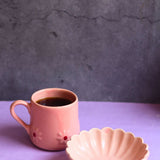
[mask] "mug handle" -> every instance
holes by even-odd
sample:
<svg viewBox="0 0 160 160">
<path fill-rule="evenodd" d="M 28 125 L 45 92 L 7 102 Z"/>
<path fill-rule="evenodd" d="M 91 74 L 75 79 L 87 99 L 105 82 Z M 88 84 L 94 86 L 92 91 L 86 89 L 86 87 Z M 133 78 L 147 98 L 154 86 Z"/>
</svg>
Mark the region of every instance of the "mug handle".
<svg viewBox="0 0 160 160">
<path fill-rule="evenodd" d="M 29 134 L 30 129 L 30 125 L 26 124 L 23 120 L 19 118 L 15 112 L 14 108 L 18 105 L 24 105 L 27 109 L 30 115 L 31 108 L 30 110 L 30 103 L 25 102 L 27 101 L 20 100 L 16 100 L 18 101 L 14 101 L 11 105 L 10 108 L 10 112 L 13 118 L 24 127 L 28 134 Z"/>
</svg>

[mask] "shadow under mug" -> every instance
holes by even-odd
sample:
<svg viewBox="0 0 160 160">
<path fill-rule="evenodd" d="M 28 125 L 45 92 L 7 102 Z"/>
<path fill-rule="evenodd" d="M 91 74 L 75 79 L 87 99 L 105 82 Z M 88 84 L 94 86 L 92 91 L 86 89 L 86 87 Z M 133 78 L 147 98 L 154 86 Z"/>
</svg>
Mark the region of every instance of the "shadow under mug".
<svg viewBox="0 0 160 160">
<path fill-rule="evenodd" d="M 66 148 L 66 143 L 69 139 L 70 141 L 71 136 L 75 134 L 79 134 L 80 128 L 80 126 L 78 116 L 78 98 L 76 94 L 71 91 L 65 89 L 57 88 L 46 88 L 48 89 L 43 89 L 36 92 L 31 96 L 31 100 L 30 103 L 26 103 L 28 102 L 22 100 L 18 100 L 12 103 L 10 107 L 10 111 L 13 118 L 23 126 L 29 135 L 31 140 L 33 144 L 42 149 L 49 150 L 62 150 Z M 42 105 L 37 103 L 38 100 L 48 97 L 58 97 L 67 99 L 71 101 L 71 103 L 67 105 L 54 107 Z M 26 124 L 23 120 L 18 117 L 15 112 L 14 109 L 17 105 L 23 105 L 27 108 L 30 115 L 30 124 Z"/>
</svg>

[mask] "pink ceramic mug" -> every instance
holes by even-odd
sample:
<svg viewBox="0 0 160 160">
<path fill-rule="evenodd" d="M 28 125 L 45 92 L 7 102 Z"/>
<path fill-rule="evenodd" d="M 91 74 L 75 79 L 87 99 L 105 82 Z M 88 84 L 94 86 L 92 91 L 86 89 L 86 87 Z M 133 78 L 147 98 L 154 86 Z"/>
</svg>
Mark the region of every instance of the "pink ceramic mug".
<svg viewBox="0 0 160 160">
<path fill-rule="evenodd" d="M 10 108 L 11 114 L 15 120 L 17 120 L 25 129 L 29 135 L 31 140 L 37 147 L 48 150 L 62 150 L 66 148 L 66 143 L 70 138 L 72 135 L 77 134 L 79 133 L 80 129 L 79 121 L 78 116 L 78 99 L 76 95 L 72 92 L 68 90 L 64 89 L 56 88 L 49 88 L 47 89 L 43 89 L 36 92 L 31 96 L 31 101 L 32 102 L 28 103 L 27 102 L 22 100 L 18 100 L 12 103 Z M 48 97 L 59 97 L 67 99 L 71 101 L 71 103 L 67 105 L 54 107 L 47 106 L 39 104 L 36 102 L 39 100 Z M 23 105 L 27 108 L 30 115 L 30 124 L 26 124 L 23 120 L 18 117 L 15 112 L 14 109 L 17 105 Z"/>
</svg>

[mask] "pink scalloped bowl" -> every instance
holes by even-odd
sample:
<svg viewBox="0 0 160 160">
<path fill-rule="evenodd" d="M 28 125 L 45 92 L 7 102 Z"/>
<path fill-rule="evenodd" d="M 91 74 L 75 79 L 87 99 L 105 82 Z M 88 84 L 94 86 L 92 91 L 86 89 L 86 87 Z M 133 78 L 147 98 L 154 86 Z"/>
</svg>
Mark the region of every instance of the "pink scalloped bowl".
<svg viewBox="0 0 160 160">
<path fill-rule="evenodd" d="M 97 128 L 94 128 L 89 131 L 81 131 L 79 135 L 73 135 L 70 141 L 67 142 L 67 145 L 66 152 L 71 160 L 147 160 L 149 155 L 148 147 L 147 144 L 143 143 L 143 139 L 139 137 L 135 137 L 132 133 L 126 132 L 121 129 L 116 129 L 114 130 L 110 128 L 106 127 L 101 130 Z"/>
</svg>

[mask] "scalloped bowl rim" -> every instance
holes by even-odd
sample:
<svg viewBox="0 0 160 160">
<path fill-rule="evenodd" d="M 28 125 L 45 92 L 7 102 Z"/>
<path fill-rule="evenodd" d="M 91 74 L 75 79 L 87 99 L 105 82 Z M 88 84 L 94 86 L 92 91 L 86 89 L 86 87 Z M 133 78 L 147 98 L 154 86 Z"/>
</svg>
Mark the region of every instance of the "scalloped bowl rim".
<svg viewBox="0 0 160 160">
<path fill-rule="evenodd" d="M 73 159 L 69 151 L 68 150 L 69 147 L 70 149 L 69 145 L 72 141 L 74 137 L 80 136 L 84 133 L 90 133 L 94 130 L 100 131 L 101 132 L 105 132 L 106 129 L 109 129 L 113 131 L 119 130 L 123 132 L 125 135 L 126 133 L 129 134 L 135 138 L 140 138 L 142 140 L 142 144 L 145 144 L 146 145 L 146 148 L 145 148 L 147 152 L 146 153 L 142 159 L 140 160 L 147 160 L 149 156 L 149 154 L 148 145 L 145 143 L 144 142 L 143 138 L 139 137 L 137 137 L 131 132 L 127 132 L 120 128 L 113 129 L 109 127 L 105 127 L 101 129 L 97 128 L 93 128 L 88 131 L 86 130 L 82 130 L 79 134 L 75 135 L 74 134 L 68 142 L 67 141 L 66 152 L 67 154 L 71 160 L 76 160 L 74 159 Z"/>
</svg>

